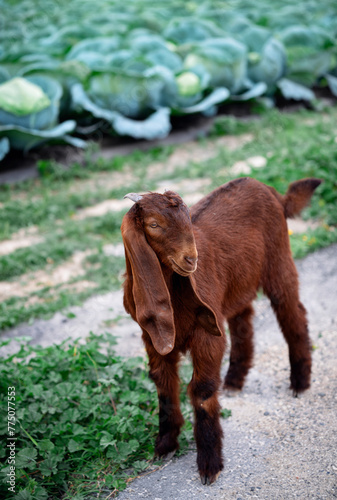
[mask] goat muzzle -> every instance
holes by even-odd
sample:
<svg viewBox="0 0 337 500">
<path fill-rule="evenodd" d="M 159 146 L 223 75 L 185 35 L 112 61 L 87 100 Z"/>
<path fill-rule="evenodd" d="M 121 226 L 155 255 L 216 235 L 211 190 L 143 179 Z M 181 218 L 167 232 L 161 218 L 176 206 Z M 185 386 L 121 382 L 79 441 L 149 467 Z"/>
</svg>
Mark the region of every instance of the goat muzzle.
<svg viewBox="0 0 337 500">
<path fill-rule="evenodd" d="M 190 275 L 196 271 L 197 267 L 197 259 L 198 258 L 185 256 L 182 260 L 182 264 L 178 264 L 174 258 L 170 257 L 170 260 L 172 265 L 172 269 L 177 273 L 185 277 Z"/>
</svg>

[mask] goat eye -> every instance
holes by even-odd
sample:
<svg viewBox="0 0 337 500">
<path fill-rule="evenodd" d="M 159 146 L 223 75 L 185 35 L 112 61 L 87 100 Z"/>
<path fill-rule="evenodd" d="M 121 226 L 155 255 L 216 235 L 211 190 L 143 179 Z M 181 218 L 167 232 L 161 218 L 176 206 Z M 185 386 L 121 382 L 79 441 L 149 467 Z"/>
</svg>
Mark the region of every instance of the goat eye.
<svg viewBox="0 0 337 500">
<path fill-rule="evenodd" d="M 151 228 L 155 228 L 158 227 L 158 224 L 155 222 L 151 223 L 150 226 Z"/>
</svg>

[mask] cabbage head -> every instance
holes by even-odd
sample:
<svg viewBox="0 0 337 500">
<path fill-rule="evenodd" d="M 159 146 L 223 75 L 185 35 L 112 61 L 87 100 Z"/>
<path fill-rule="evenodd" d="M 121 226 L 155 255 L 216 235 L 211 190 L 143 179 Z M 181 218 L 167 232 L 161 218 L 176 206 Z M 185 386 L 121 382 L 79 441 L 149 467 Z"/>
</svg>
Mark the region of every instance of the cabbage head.
<svg viewBox="0 0 337 500">
<path fill-rule="evenodd" d="M 0 110 L 19 116 L 23 116 L 39 112 L 51 105 L 50 100 L 42 88 L 26 79 L 20 77 L 16 77 L 0 85 Z"/>
<path fill-rule="evenodd" d="M 222 87 L 228 88 L 231 93 L 238 93 L 244 86 L 247 75 L 247 51 L 245 45 L 231 37 L 226 38 L 215 38 L 203 41 L 193 46 L 190 53 L 186 58 L 184 62 L 184 66 L 186 70 L 205 73 L 209 75 L 209 85 L 211 88 Z"/>
<path fill-rule="evenodd" d="M 178 88 L 178 92 L 180 96 L 186 97 L 190 97 L 200 93 L 202 90 L 202 86 L 200 77 L 194 73 L 189 71 L 185 71 L 176 77 L 176 81 Z"/>
<path fill-rule="evenodd" d="M 334 59 L 332 53 L 334 43 L 330 36 L 321 29 L 317 27 L 310 28 L 305 26 L 297 25 L 288 27 L 279 34 L 279 38 L 286 48 L 287 64 L 287 78 L 288 78 L 300 84 L 310 87 L 316 83 L 317 79 L 326 74 L 332 69 Z"/>
<path fill-rule="evenodd" d="M 98 106 L 104 109 L 118 112 L 127 117 L 132 118 L 140 118 L 149 114 L 149 112 L 162 106 L 164 97 L 164 92 L 166 81 L 160 74 L 153 71 L 142 75 L 134 74 L 123 72 L 112 71 L 93 75 L 90 79 L 87 89 L 88 97 Z"/>
<path fill-rule="evenodd" d="M 284 76 L 286 69 L 286 56 L 285 49 L 282 43 L 274 37 L 268 29 L 252 25 L 247 27 L 240 36 L 240 40 L 248 47 L 248 78 L 253 82 L 265 82 L 269 87 L 275 84 L 278 80 Z"/>
<path fill-rule="evenodd" d="M 194 18 L 188 18 L 186 19 L 173 19 L 168 25 L 163 34 L 165 39 L 175 44 L 179 45 L 202 41 L 206 40 L 210 38 L 220 36 L 223 34 L 215 24 L 211 21 Z"/>
<path fill-rule="evenodd" d="M 62 94 L 62 86 L 55 80 L 45 76 L 32 76 L 25 78 L 17 77 L 6 81 L 0 85 L 0 130 L 1 152 L 2 158 L 7 153 L 10 147 L 26 151 L 42 143 L 54 140 L 70 143 L 77 147 L 85 147 L 84 141 L 69 136 L 74 130 L 77 123 L 71 120 L 58 124 L 60 101 Z"/>
<path fill-rule="evenodd" d="M 57 81 L 48 77 L 35 76 L 24 78 L 15 78 L 0 85 L 0 89 L 5 89 L 5 91 L 0 91 L 0 124 L 7 125 L 14 125 L 41 130 L 49 128 L 57 123 L 59 111 L 59 105 L 62 94 L 62 88 Z"/>
</svg>

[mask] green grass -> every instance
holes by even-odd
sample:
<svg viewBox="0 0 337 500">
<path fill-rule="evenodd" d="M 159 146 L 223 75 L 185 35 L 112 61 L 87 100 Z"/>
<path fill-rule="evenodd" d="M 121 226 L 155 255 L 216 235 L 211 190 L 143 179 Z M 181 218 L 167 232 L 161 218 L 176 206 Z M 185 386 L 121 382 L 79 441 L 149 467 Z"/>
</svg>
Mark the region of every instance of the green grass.
<svg viewBox="0 0 337 500">
<path fill-rule="evenodd" d="M 214 188 L 232 178 L 229 168 L 236 162 L 254 156 L 264 156 L 267 160 L 266 167 L 253 169 L 248 175 L 276 188 L 280 193 L 285 193 L 289 183 L 304 177 L 314 176 L 321 179 L 325 182 L 320 186 L 304 216 L 323 219 L 328 225 L 337 225 L 337 150 L 336 143 L 337 129 L 336 125 L 337 111 L 334 107 L 322 120 L 322 115 L 306 111 L 289 114 L 285 114 L 275 110 L 266 113 L 258 120 L 246 121 L 235 126 L 236 119 L 232 117 L 219 118 L 213 128 L 212 136 L 222 135 L 223 131 L 254 134 L 254 140 L 244 145 L 236 151 L 220 150 L 215 158 L 207 161 L 207 165 L 194 163 L 179 171 L 180 178 L 189 177 L 211 177 Z M 314 125 L 305 124 L 307 120 L 312 120 Z M 227 166 L 229 171 L 224 172 Z"/>
<path fill-rule="evenodd" d="M 31 300 L 36 298 L 42 300 L 27 306 L 27 299 L 24 297 L 12 297 L 4 301 L 0 302 L 0 330 L 13 327 L 23 322 L 27 322 L 31 325 L 34 320 L 41 318 L 48 319 L 58 311 L 64 311 L 73 306 L 81 306 L 85 300 L 96 294 L 108 293 L 110 291 L 119 289 L 122 284 L 121 272 L 125 264 L 124 258 L 111 256 L 107 256 L 102 253 L 97 253 L 87 257 L 85 264 L 85 274 L 71 280 L 67 283 L 68 289 L 64 289 L 62 285 L 50 287 L 45 287 L 38 291 L 30 294 Z M 74 291 L 71 286 L 82 280 L 88 280 L 96 285 L 82 291 Z"/>
<path fill-rule="evenodd" d="M 116 213 L 109 213 L 101 217 L 95 217 L 77 221 L 68 220 L 63 224 L 58 226 L 52 233 L 46 231 L 46 240 L 42 243 L 32 245 L 31 247 L 19 249 L 7 255 L 0 256 L 0 280 L 7 280 L 25 273 L 42 269 L 53 263 L 54 267 L 59 264 L 69 259 L 74 252 L 87 250 L 91 249 L 96 250 L 100 250 L 104 244 L 113 243 L 120 240 L 120 228 L 122 213 L 118 212 Z"/>
<path fill-rule="evenodd" d="M 158 431 L 158 403 L 154 384 L 150 381 L 142 358 L 123 359 L 114 353 L 114 338 L 109 334 L 97 336 L 90 333 L 84 343 L 74 343 L 64 342 L 60 345 L 46 348 L 28 346 L 27 340 L 22 339 L 20 351 L 7 359 L 0 358 L 1 380 L 1 415 L 0 434 L 4 444 L 8 434 L 7 419 L 8 387 L 15 387 L 15 420 L 13 424 L 16 441 L 16 495 L 16 500 L 45 500 L 49 498 L 82 500 L 89 495 L 104 499 L 111 493 L 124 489 L 128 481 L 149 468 L 153 461 L 155 437 Z M 191 407 L 187 399 L 186 389 L 192 373 L 191 364 L 185 364 L 181 367 L 182 385 L 181 399 L 182 411 L 186 421 L 180 436 L 180 454 L 186 453 L 192 440 Z M 4 499 L 8 493 L 6 482 L 10 464 L 3 463 L 0 472 L 0 494 Z M 8 451 L 4 445 L 0 453 L 3 462 L 7 459 Z M 230 414 L 230 410 L 223 410 L 222 417 L 227 418 Z"/>
<path fill-rule="evenodd" d="M 116 157 L 110 160 L 101 159 L 88 161 L 82 165 L 77 164 L 66 166 L 50 161 L 40 161 L 40 176 L 39 180 L 31 180 L 16 184 L 0 186 L 0 239 L 5 239 L 18 230 L 35 224 L 43 231 L 58 222 L 66 220 L 73 216 L 78 210 L 91 206 L 110 198 L 122 199 L 126 192 L 154 189 L 154 185 L 146 179 L 146 169 L 148 164 L 155 161 L 164 161 L 172 151 L 172 147 L 156 147 L 147 152 L 135 152 L 123 157 Z M 76 182 L 85 179 L 95 179 L 95 173 L 102 172 L 114 172 L 123 170 L 127 166 L 132 169 L 134 181 L 122 188 L 110 189 L 90 187 L 80 191 L 76 191 Z"/>
<path fill-rule="evenodd" d="M 125 192 L 125 188 L 117 190 L 105 190 L 104 188 L 96 191 L 87 191 L 76 193 L 69 193 L 60 187 L 60 191 L 54 192 L 49 188 L 41 188 L 38 199 L 7 200 L 0 211 L 1 239 L 9 238 L 11 234 L 22 228 L 28 227 L 32 225 L 37 225 L 41 231 L 47 231 L 52 226 L 59 225 L 60 221 L 67 222 L 81 209 L 95 205 L 107 199 L 122 199 Z M 139 184 L 127 186 L 130 190 L 139 188 Z"/>
</svg>

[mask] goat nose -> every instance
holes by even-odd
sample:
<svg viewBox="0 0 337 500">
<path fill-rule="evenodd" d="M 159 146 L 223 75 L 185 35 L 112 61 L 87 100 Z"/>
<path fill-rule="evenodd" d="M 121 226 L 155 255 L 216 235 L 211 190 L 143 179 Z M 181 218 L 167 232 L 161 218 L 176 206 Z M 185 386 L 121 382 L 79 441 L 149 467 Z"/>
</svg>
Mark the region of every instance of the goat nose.
<svg viewBox="0 0 337 500">
<path fill-rule="evenodd" d="M 187 256 L 185 256 L 185 260 L 187 264 L 193 267 L 195 266 L 198 259 L 193 257 Z"/>
</svg>

